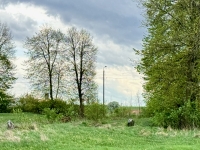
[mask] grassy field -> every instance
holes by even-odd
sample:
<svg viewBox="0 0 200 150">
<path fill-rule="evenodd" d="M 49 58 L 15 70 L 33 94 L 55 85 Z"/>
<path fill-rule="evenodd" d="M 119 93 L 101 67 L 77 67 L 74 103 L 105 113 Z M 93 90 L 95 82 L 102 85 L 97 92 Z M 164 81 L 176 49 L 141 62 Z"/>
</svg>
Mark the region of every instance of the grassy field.
<svg viewBox="0 0 200 150">
<path fill-rule="evenodd" d="M 82 150 L 86 149 L 97 150 L 161 150 L 198 150 L 200 146 L 200 130 L 180 130 L 165 129 L 157 127 L 152 127 L 146 126 L 148 120 L 142 119 L 136 119 L 136 125 L 133 127 L 126 127 L 126 123 L 127 119 L 121 119 L 105 120 L 102 122 L 94 122 L 86 120 L 81 120 L 73 121 L 69 123 L 58 123 L 48 124 L 46 119 L 41 115 L 26 114 L 20 113 L 22 114 L 0 114 L 0 150 L 25 150 L 29 149 L 36 150 L 63 150 L 67 149 L 72 150 Z M 10 119 L 16 124 L 18 128 L 10 130 L 6 129 L 6 122 Z"/>
</svg>

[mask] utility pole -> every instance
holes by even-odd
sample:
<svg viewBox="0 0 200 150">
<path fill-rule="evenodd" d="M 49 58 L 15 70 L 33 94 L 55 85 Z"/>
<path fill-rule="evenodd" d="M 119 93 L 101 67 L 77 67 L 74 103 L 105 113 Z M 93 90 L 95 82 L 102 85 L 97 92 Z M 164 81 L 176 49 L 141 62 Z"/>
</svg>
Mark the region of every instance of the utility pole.
<svg viewBox="0 0 200 150">
<path fill-rule="evenodd" d="M 105 90 L 105 73 L 104 68 L 108 67 L 106 66 L 104 66 L 103 71 L 103 117 L 105 114 L 104 110 L 105 106 L 104 108 L 105 104 L 105 92 L 104 94 Z"/>
</svg>

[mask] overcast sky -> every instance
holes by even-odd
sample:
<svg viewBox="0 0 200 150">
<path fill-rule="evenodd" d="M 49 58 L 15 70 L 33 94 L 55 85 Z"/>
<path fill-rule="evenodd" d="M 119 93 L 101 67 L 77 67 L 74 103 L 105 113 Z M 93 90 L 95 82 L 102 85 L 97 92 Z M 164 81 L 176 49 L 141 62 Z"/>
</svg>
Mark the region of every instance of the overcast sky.
<svg viewBox="0 0 200 150">
<path fill-rule="evenodd" d="M 133 48 L 140 49 L 142 48 L 142 40 L 145 34 L 145 28 L 141 26 L 144 20 L 143 15 L 143 10 L 138 5 L 137 0 L 0 0 L 1 5 L 0 8 L 0 21 L 7 24 L 10 29 L 11 30 L 16 47 L 16 59 L 15 63 L 17 66 L 16 76 L 19 77 L 11 91 L 16 96 L 20 96 L 30 91 L 28 83 L 23 77 L 25 74 L 22 63 L 26 58 L 24 54 L 25 49 L 23 48 L 23 44 L 26 38 L 34 35 L 39 30 L 42 25 L 47 24 L 56 29 L 61 29 L 64 33 L 69 27 L 74 26 L 80 29 L 86 29 L 93 37 L 94 44 L 98 47 L 96 70 L 97 74 L 95 81 L 99 84 L 99 89 L 98 96 L 101 102 L 102 100 L 103 67 L 105 71 L 105 97 L 106 103 L 113 101 L 117 101 L 123 105 L 138 105 L 137 95 L 139 95 L 140 101 L 142 101 L 141 95 L 142 91 L 142 79 L 133 66 L 139 59 L 134 53 Z M 143 105 L 145 103 L 139 102 Z M 105 69 L 104 66 L 108 66 Z"/>
</svg>

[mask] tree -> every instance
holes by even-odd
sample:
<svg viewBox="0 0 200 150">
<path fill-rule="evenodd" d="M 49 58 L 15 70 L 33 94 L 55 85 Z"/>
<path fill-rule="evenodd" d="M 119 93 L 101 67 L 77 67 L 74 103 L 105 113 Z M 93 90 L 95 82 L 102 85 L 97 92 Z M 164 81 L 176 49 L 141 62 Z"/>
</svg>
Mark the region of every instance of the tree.
<svg viewBox="0 0 200 150">
<path fill-rule="evenodd" d="M 14 48 L 14 44 L 12 41 L 12 36 L 10 30 L 6 24 L 0 22 L 0 112 L 8 112 L 8 107 L 10 104 L 12 100 L 12 96 L 10 96 L 7 92 L 8 89 L 12 88 L 12 85 L 16 79 L 14 76 L 14 73 L 15 67 L 12 61 L 15 57 L 14 56 L 15 52 Z"/>
<path fill-rule="evenodd" d="M 14 45 L 12 41 L 12 36 L 10 31 L 6 24 L 4 24 L 0 22 L 0 89 L 1 91 L 5 91 L 11 88 L 12 85 L 16 79 L 14 76 L 14 71 L 15 67 L 12 61 L 14 58 L 15 51 L 14 49 Z"/>
<path fill-rule="evenodd" d="M 36 35 L 31 38 L 27 38 L 25 43 L 25 47 L 29 50 L 26 53 L 29 58 L 24 64 L 28 67 L 26 68 L 27 74 L 27 78 L 31 80 L 30 81 L 32 85 L 36 91 L 40 91 L 44 93 L 50 93 L 50 99 L 53 100 L 56 94 L 56 98 L 57 98 L 60 90 L 61 86 L 60 86 L 63 81 L 63 72 L 66 70 L 62 69 L 64 66 L 64 64 L 60 62 L 62 62 L 62 55 L 64 51 L 65 47 L 65 44 L 64 35 L 61 31 L 52 29 L 51 27 L 43 27 Z"/>
<path fill-rule="evenodd" d="M 0 23 L 0 112 L 6 112 L 8 111 L 8 107 L 11 102 L 12 96 L 11 96 L 6 93 L 8 89 L 10 89 L 12 85 L 16 79 L 14 76 L 14 71 L 15 67 L 12 61 L 14 58 L 15 51 L 14 49 L 14 45 L 12 41 L 12 36 L 10 31 L 6 24 Z"/>
<path fill-rule="evenodd" d="M 145 91 L 145 97 L 147 101 L 147 111 L 149 115 L 153 116 L 158 123 L 163 126 L 171 126 L 175 128 L 187 128 L 199 126 L 199 107 L 200 101 L 199 90 L 200 58 L 200 15 L 199 17 L 200 9 L 200 3 L 193 0 L 184 0 L 180 1 L 176 0 L 149 0 L 141 2 L 146 9 L 146 25 L 148 29 L 148 35 L 144 38 L 143 51 L 137 51 L 138 54 L 142 56 L 141 62 L 137 67 L 139 72 L 144 74 L 145 83 L 144 87 Z"/>
<path fill-rule="evenodd" d="M 72 83 L 71 85 L 76 87 L 73 89 L 77 90 L 74 92 L 77 93 L 79 99 L 80 105 L 80 116 L 84 118 L 84 101 L 88 101 L 86 100 L 92 96 L 90 95 L 95 95 L 97 89 L 95 85 L 96 85 L 94 81 L 95 71 L 95 64 L 97 49 L 92 42 L 92 38 L 88 32 L 84 30 L 82 30 L 78 31 L 75 27 L 73 27 L 68 30 L 67 35 L 67 54 L 68 52 L 67 59 L 70 66 L 71 77 L 73 78 Z"/>
<path fill-rule="evenodd" d="M 119 103 L 115 101 L 111 101 L 113 102 L 108 103 L 108 108 L 111 113 L 113 113 L 116 109 L 120 107 Z"/>
</svg>

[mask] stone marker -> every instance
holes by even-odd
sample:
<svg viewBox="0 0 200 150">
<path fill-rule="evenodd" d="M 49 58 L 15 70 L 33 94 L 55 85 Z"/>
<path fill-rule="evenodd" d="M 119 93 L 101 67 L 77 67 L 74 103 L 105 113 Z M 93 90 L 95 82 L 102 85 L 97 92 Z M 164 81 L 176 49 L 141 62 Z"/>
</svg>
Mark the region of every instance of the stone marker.
<svg viewBox="0 0 200 150">
<path fill-rule="evenodd" d="M 7 129 L 14 129 L 14 125 L 11 120 L 8 120 L 7 125 Z"/>
<path fill-rule="evenodd" d="M 127 125 L 128 126 L 134 126 L 134 122 L 135 123 L 133 119 L 129 119 Z"/>
</svg>

